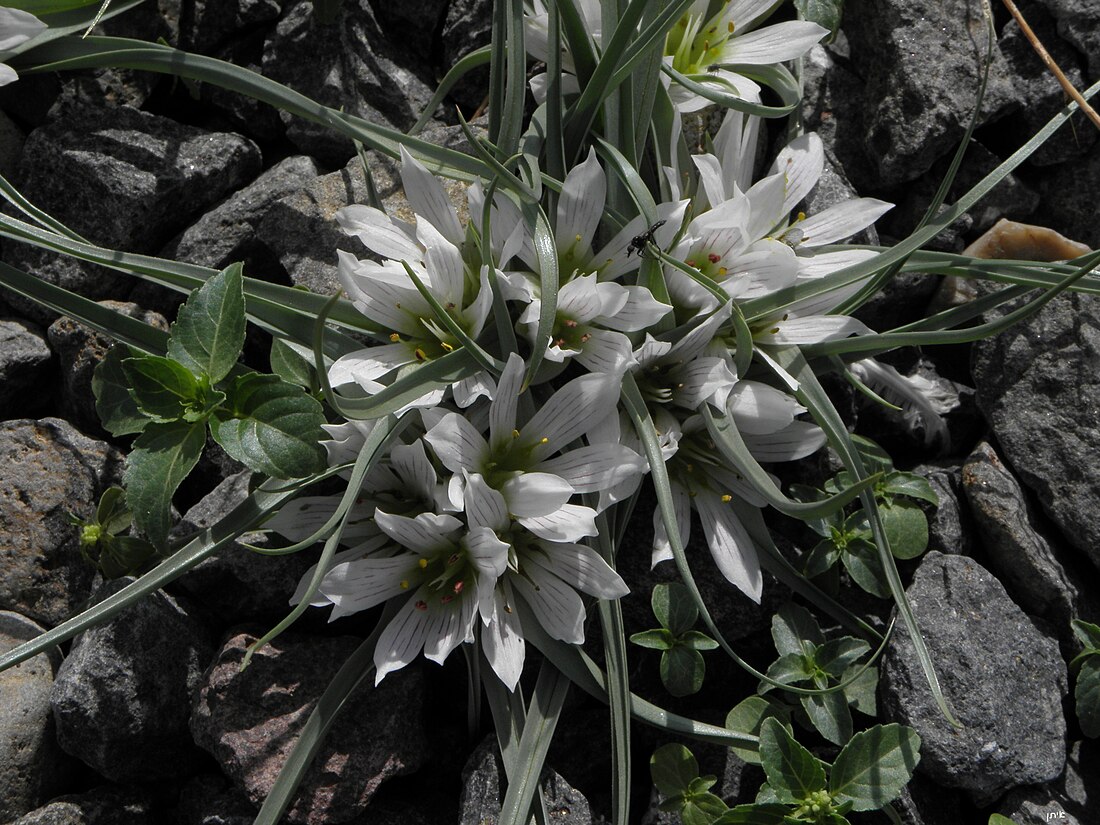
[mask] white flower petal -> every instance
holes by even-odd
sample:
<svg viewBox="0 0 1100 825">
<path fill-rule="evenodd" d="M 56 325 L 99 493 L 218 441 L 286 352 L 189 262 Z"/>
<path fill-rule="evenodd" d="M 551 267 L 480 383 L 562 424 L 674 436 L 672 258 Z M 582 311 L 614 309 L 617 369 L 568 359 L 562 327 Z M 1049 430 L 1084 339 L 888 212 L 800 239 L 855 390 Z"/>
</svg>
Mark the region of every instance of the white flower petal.
<svg viewBox="0 0 1100 825">
<path fill-rule="evenodd" d="M 633 450 L 620 444 L 605 443 L 591 445 L 568 451 L 562 455 L 539 463 L 538 469 L 564 479 L 576 493 L 596 492 L 603 488 L 621 483 L 635 476 L 641 475 L 648 466 L 644 458 Z"/>
<path fill-rule="evenodd" d="M 368 249 L 383 257 L 395 260 L 406 260 L 411 263 L 422 260 L 422 252 L 418 244 L 398 226 L 381 210 L 368 206 L 355 204 L 340 209 L 335 216 L 338 223 L 345 233 L 359 238 Z"/>
<path fill-rule="evenodd" d="M 690 539 L 691 523 L 690 499 L 687 491 L 681 484 L 674 482 L 671 486 L 674 514 L 676 521 L 677 533 L 682 547 L 686 547 Z M 663 561 L 672 560 L 674 555 L 665 526 L 660 507 L 654 510 L 653 518 L 654 532 L 654 539 L 651 562 L 652 567 Z"/>
<path fill-rule="evenodd" d="M 605 375 L 585 375 L 572 380 L 556 392 L 536 413 L 522 430 L 524 443 L 536 443 L 533 456 L 537 458 L 565 449 L 571 442 L 585 433 L 588 428 L 613 410 L 618 402 L 620 386 L 617 381 Z"/>
<path fill-rule="evenodd" d="M 775 64 L 800 57 L 828 34 L 828 30 L 814 23 L 799 21 L 787 21 L 767 26 L 757 31 L 729 39 L 723 49 L 721 62 L 755 65 Z"/>
<path fill-rule="evenodd" d="M 448 413 L 424 435 L 424 439 L 431 447 L 444 466 L 453 473 L 460 473 L 464 471 L 479 472 L 488 456 L 488 445 L 483 437 L 464 416 L 454 413 Z"/>
<path fill-rule="evenodd" d="M 781 462 L 798 460 L 812 454 L 825 445 L 827 439 L 823 430 L 815 424 L 801 421 L 794 421 L 784 429 L 775 433 L 755 435 L 751 434 L 744 435 L 744 441 L 754 457 L 761 462 Z"/>
<path fill-rule="evenodd" d="M 522 673 L 525 655 L 525 643 L 519 618 L 514 606 L 516 601 L 509 596 L 511 588 L 505 584 L 494 592 L 495 611 L 491 620 L 482 631 L 481 636 L 483 650 L 494 672 L 510 691 L 514 691 Z"/>
<path fill-rule="evenodd" d="M 411 584 L 419 584 L 419 569 L 417 565 L 417 555 L 407 554 L 385 558 L 364 558 L 338 564 L 326 574 L 318 591 L 335 606 L 331 619 L 371 608 L 407 591 Z"/>
<path fill-rule="evenodd" d="M 583 626 L 585 615 L 582 601 L 576 591 L 556 577 L 536 565 L 524 566 L 524 576 L 510 576 L 510 583 L 528 604 L 535 618 L 551 637 L 574 644 L 581 644 L 584 640 Z"/>
<path fill-rule="evenodd" d="M 694 500 L 706 537 L 708 546 L 716 564 L 723 576 L 759 605 L 761 599 L 763 580 L 755 546 L 731 507 L 721 502 L 717 496 L 700 494 Z"/>
<path fill-rule="evenodd" d="M 557 309 L 557 314 L 584 324 L 602 314 L 603 310 L 603 298 L 597 284 L 597 278 L 595 274 L 590 274 L 572 279 L 560 288 Z"/>
<path fill-rule="evenodd" d="M 805 408 L 791 395 L 768 385 L 754 381 L 740 381 L 734 388 L 728 400 L 727 408 L 740 433 L 772 433 L 790 424 L 796 415 L 805 412 Z"/>
<path fill-rule="evenodd" d="M 566 504 L 546 516 L 518 518 L 518 522 L 538 537 L 553 542 L 577 542 L 584 538 L 597 535 L 598 531 L 595 524 L 596 512 L 588 507 L 571 504 Z"/>
<path fill-rule="evenodd" d="M 472 631 L 476 614 L 477 600 L 474 594 L 465 592 L 447 604 L 430 604 L 428 612 L 430 620 L 425 630 L 424 658 L 442 665 L 450 653 L 460 644 L 468 638 L 472 640 Z"/>
<path fill-rule="evenodd" d="M 610 280 L 615 279 L 639 267 L 639 258 L 635 255 L 627 256 L 630 243 L 636 237 L 647 231 L 648 227 L 644 217 L 638 216 L 633 219 L 600 250 L 593 257 L 593 265 L 602 267 L 600 274 L 603 279 Z M 657 219 L 665 222 L 654 231 L 654 243 L 662 249 L 666 249 L 680 228 L 689 200 L 672 201 L 657 205 Z"/>
<path fill-rule="evenodd" d="M 526 472 L 508 480 L 502 487 L 501 491 L 511 514 L 519 518 L 535 518 L 549 515 L 560 509 L 574 493 L 572 486 L 563 479 L 555 475 L 541 472 Z"/>
<path fill-rule="evenodd" d="M 470 529 L 485 528 L 498 531 L 506 530 L 509 523 L 509 513 L 505 498 L 502 494 L 489 486 L 480 474 L 471 474 L 466 476 L 464 495 L 464 506 Z"/>
<path fill-rule="evenodd" d="M 849 316 L 817 315 L 803 318 L 790 318 L 776 323 L 772 330 L 755 336 L 755 340 L 761 343 L 792 344 L 810 344 L 842 339 L 854 334 L 868 334 L 872 331 L 861 321 Z"/>
<path fill-rule="evenodd" d="M 580 351 L 567 351 L 590 372 L 604 374 L 610 376 L 621 375 L 635 363 L 630 340 L 624 333 L 592 328 L 586 333 L 589 337 Z"/>
<path fill-rule="evenodd" d="M 453 205 L 439 181 L 401 145 L 401 164 L 400 173 L 406 197 L 416 214 L 425 218 L 452 244 L 460 245 L 465 237 Z"/>
<path fill-rule="evenodd" d="M 401 367 L 415 362 L 415 358 L 406 344 L 387 344 L 370 347 L 352 352 L 340 357 L 329 369 L 328 378 L 333 387 L 351 383 L 363 384 L 363 382 L 374 381 Z"/>
<path fill-rule="evenodd" d="M 428 611 L 417 609 L 417 601 L 425 600 L 429 594 L 423 586 L 405 604 L 382 632 L 375 647 L 374 660 L 376 670 L 375 685 L 379 684 L 388 673 L 402 668 L 413 661 L 423 648 L 425 641 L 426 627 L 428 620 Z"/>
<path fill-rule="evenodd" d="M 405 483 L 426 503 L 434 499 L 438 482 L 436 471 L 428 458 L 422 441 L 418 439 L 409 445 L 398 444 L 390 450 L 390 460 L 394 469 Z"/>
<path fill-rule="evenodd" d="M 772 167 L 771 174 L 782 173 L 785 181 L 786 189 L 781 212 L 785 214 L 791 212 L 809 193 L 819 180 L 824 168 L 824 152 L 821 138 L 815 133 L 808 133 L 795 139 L 779 153 Z"/>
<path fill-rule="evenodd" d="M 432 225 L 425 222 L 418 226 L 417 234 L 425 246 L 424 258 L 427 278 L 422 278 L 435 298 L 445 307 L 449 304 L 453 304 L 457 307 L 462 307 L 465 285 L 465 269 L 459 248 L 438 233 Z"/>
<path fill-rule="evenodd" d="M 603 315 L 598 320 L 599 324 L 608 329 L 624 332 L 640 331 L 650 327 L 672 310 L 671 306 L 658 301 L 647 287 L 631 285 L 622 287 L 626 294 L 626 299 L 622 307 L 613 315 Z M 603 284 L 600 286 L 608 286 L 611 284 Z"/>
<path fill-rule="evenodd" d="M 630 593 L 629 588 L 617 572 L 594 550 L 584 545 L 576 544 L 559 544 L 541 543 L 542 553 L 531 553 L 524 556 L 523 565 L 537 565 L 574 588 L 599 598 L 612 599 L 620 598 Z"/>
<path fill-rule="evenodd" d="M 588 250 L 604 210 L 606 191 L 606 177 L 593 148 L 591 148 L 585 161 L 569 171 L 564 181 L 558 203 L 555 236 L 558 248 L 562 252 L 574 247 L 582 258 Z"/>
<path fill-rule="evenodd" d="M 498 381 L 493 401 L 489 408 L 490 444 L 494 452 L 502 450 L 513 441 L 516 424 L 516 413 L 518 398 L 522 385 L 525 366 L 521 357 L 515 353 L 511 353 Z"/>
<path fill-rule="evenodd" d="M 716 206 L 726 201 L 733 194 L 726 191 L 723 169 L 716 156 L 709 154 L 693 155 L 692 159 L 697 169 L 700 183 L 701 183 L 709 205 Z"/>
<path fill-rule="evenodd" d="M 454 545 L 451 535 L 462 527 L 462 522 L 449 514 L 421 513 L 413 518 L 386 513 L 380 509 L 375 509 L 375 521 L 381 530 L 400 544 L 423 555 L 433 553 Z"/>
<path fill-rule="evenodd" d="M 802 233 L 800 245 L 808 247 L 820 246 L 848 238 L 872 224 L 886 212 L 893 208 L 893 204 L 872 198 L 859 198 L 842 202 L 813 215 L 794 225 Z"/>
<path fill-rule="evenodd" d="M 0 52 L 8 51 L 36 36 L 48 27 L 34 15 L 22 10 L 5 7 L 0 7 Z M 14 76 L 14 70 L 8 69 Z"/>
</svg>

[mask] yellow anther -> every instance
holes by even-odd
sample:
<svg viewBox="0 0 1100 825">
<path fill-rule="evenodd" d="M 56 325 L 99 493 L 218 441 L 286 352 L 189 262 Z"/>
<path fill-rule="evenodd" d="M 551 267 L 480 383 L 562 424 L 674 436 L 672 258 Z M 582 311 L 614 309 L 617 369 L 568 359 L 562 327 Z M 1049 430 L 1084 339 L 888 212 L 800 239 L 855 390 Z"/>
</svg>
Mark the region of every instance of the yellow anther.
<svg viewBox="0 0 1100 825">
<path fill-rule="evenodd" d="M 731 35 L 734 31 L 734 24 L 731 20 L 728 23 L 728 31 Z"/>
<path fill-rule="evenodd" d="M 429 563 L 426 558 L 420 558 L 418 561 L 418 566 L 422 569 L 426 569 Z"/>
<path fill-rule="evenodd" d="M 797 216 L 797 221 L 803 221 L 807 218 L 805 212 L 800 211 Z"/>
<path fill-rule="evenodd" d="M 409 587 L 409 581 L 407 580 L 404 580 L 400 581 L 400 588 L 403 590 L 407 590 Z"/>
<path fill-rule="evenodd" d="M 548 437 L 542 437 L 539 442 L 539 443 L 544 445 L 548 443 L 549 441 Z"/>
<path fill-rule="evenodd" d="M 447 352 L 452 352 L 454 349 L 453 345 L 446 342 L 440 342 L 441 347 Z"/>
<path fill-rule="evenodd" d="M 400 342 L 400 337 L 398 333 L 395 332 L 390 334 L 389 339 L 391 342 L 396 343 Z"/>
<path fill-rule="evenodd" d="M 520 431 L 517 429 L 513 429 L 512 432 L 512 438 L 516 438 L 520 437 Z"/>
<path fill-rule="evenodd" d="M 414 350 L 414 355 L 418 361 L 422 362 L 426 360 L 427 356 L 425 352 L 422 348 L 418 347 Z"/>
<path fill-rule="evenodd" d="M 576 243 L 578 243 L 582 240 L 582 236 L 580 234 L 576 234 L 574 239 Z"/>
<path fill-rule="evenodd" d="M 724 503 L 728 503 L 732 500 L 732 496 L 728 494 L 725 494 L 721 496 L 721 501 Z"/>
<path fill-rule="evenodd" d="M 720 276 L 725 276 L 728 272 L 727 268 L 723 267 L 719 267 L 717 274 Z"/>
</svg>

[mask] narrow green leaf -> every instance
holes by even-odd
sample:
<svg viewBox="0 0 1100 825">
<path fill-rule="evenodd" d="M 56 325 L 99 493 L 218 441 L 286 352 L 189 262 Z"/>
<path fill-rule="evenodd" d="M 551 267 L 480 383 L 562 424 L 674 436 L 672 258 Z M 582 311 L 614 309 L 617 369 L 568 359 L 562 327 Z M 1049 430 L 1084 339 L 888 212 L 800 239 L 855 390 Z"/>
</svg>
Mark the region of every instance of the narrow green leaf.
<svg viewBox="0 0 1100 825">
<path fill-rule="evenodd" d="M 694 755 L 683 745 L 669 744 L 656 749 L 650 761 L 650 773 L 654 784 L 660 793 L 667 797 L 674 797 L 687 791 L 692 781 L 699 776 L 699 767 Z"/>
<path fill-rule="evenodd" d="M 770 786 L 780 802 L 794 803 L 804 799 L 811 793 L 826 788 L 826 778 L 823 764 L 795 740 L 783 725 L 775 718 L 768 718 L 761 724 L 760 739 L 760 751 L 761 761 Z"/>
<path fill-rule="evenodd" d="M 187 299 L 180 309 L 176 322 L 172 325 L 168 354 L 189 369 L 197 376 L 207 375 L 212 383 L 217 383 L 230 373 L 242 350 L 245 336 L 245 308 L 241 264 L 233 264 L 210 279 Z"/>
<path fill-rule="evenodd" d="M 838 802 L 851 801 L 854 811 L 877 810 L 898 796 L 909 781 L 920 758 L 920 737 L 910 728 L 893 723 L 886 725 L 879 725 L 854 735 L 837 757 L 830 772 L 829 790 Z"/>
<path fill-rule="evenodd" d="M 1076 709 L 1079 722 L 1083 733 L 1090 738 L 1100 737 L 1100 656 L 1094 655 L 1084 659 L 1078 672 L 1075 693 Z"/>
<path fill-rule="evenodd" d="M 677 644 L 662 654 L 660 666 L 660 677 L 665 688 L 675 697 L 684 697 L 698 692 L 702 686 L 705 675 L 705 663 L 700 652 L 684 645 Z"/>
<path fill-rule="evenodd" d="M 337 396 L 329 399 L 331 405 L 346 418 L 362 420 L 379 418 L 399 410 L 437 388 L 444 388 L 477 372 L 478 366 L 472 355 L 463 348 L 398 373 L 399 377 L 384 389 L 373 395 L 360 398 Z"/>
<path fill-rule="evenodd" d="M 92 388 L 96 401 L 96 410 L 105 429 L 113 435 L 118 436 L 141 432 L 150 421 L 141 411 L 129 391 L 129 382 L 122 365 L 123 360 L 131 357 L 131 351 L 123 345 L 115 345 L 93 371 Z"/>
<path fill-rule="evenodd" d="M 136 524 L 157 547 L 163 547 L 166 543 L 170 522 L 171 501 L 176 489 L 197 463 L 205 443 L 205 425 L 201 422 L 150 423 L 136 440 L 128 457 L 124 478 L 128 501 Z"/>
<path fill-rule="evenodd" d="M 122 369 L 130 385 L 130 393 L 141 412 L 155 421 L 162 422 L 185 420 L 191 422 L 203 419 L 210 409 L 209 403 L 196 378 L 186 367 L 171 359 L 158 356 L 143 355 L 122 360 Z"/>
<path fill-rule="evenodd" d="M 325 421 L 322 406 L 299 387 L 285 382 L 276 376 L 251 373 L 238 377 L 229 391 L 225 407 L 215 411 L 211 425 L 211 432 L 217 442 L 232 456 L 254 470 L 276 478 L 299 478 L 322 471 L 326 465 L 326 453 L 319 443 L 322 435 L 321 426 Z"/>
</svg>

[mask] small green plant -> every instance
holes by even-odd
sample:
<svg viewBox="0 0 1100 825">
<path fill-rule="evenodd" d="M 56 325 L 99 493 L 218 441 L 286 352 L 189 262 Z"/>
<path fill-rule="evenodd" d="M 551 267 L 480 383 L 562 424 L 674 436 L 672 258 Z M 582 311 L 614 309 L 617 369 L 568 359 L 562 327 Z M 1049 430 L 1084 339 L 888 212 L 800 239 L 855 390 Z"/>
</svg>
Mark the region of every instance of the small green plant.
<svg viewBox="0 0 1100 825">
<path fill-rule="evenodd" d="M 698 610 L 687 587 L 679 583 L 655 585 L 651 600 L 652 609 L 661 627 L 634 634 L 630 638 L 631 642 L 642 647 L 661 651 L 660 674 L 663 685 L 673 696 L 680 697 L 694 694 L 700 690 L 705 676 L 705 662 L 700 651 L 717 649 L 718 643 L 704 633 L 693 629 L 698 619 Z"/>
<path fill-rule="evenodd" d="M 167 541 L 172 496 L 198 461 L 205 445 L 207 431 L 226 452 L 250 469 L 277 478 L 299 478 L 325 469 L 325 452 L 319 442 L 324 416 L 320 402 L 279 377 L 235 369 L 244 344 L 246 323 L 241 266 L 237 263 L 214 276 L 190 294 L 171 329 L 166 358 L 116 345 L 96 370 L 93 382 L 97 408 L 106 429 L 116 436 L 139 433 L 129 454 L 124 480 L 135 525 L 159 548 Z"/>
<path fill-rule="evenodd" d="M 766 676 L 780 684 L 824 690 L 848 683 L 842 688 L 831 692 L 799 696 L 800 705 L 814 728 L 833 744 L 842 745 L 852 737 L 853 725 L 849 704 L 873 717 L 875 710 L 876 668 L 868 667 L 857 678 L 861 666 L 857 662 L 871 650 L 865 641 L 848 636 L 827 641 L 810 612 L 797 605 L 788 602 L 772 618 L 772 636 L 780 657 L 768 668 Z M 772 685 L 765 682 L 759 688 L 761 695 L 773 689 Z"/>
<path fill-rule="evenodd" d="M 795 822 L 810 825 L 841 825 L 849 822 L 846 813 L 881 809 L 896 798 L 910 779 L 919 760 L 920 737 L 910 728 L 897 724 L 877 725 L 852 737 L 831 765 L 822 761 L 795 740 L 789 729 L 776 718 L 764 718 L 760 728 L 759 758 L 767 778 L 754 803 L 729 808 L 708 789 L 716 782 L 713 776 L 699 777 L 697 763 L 690 751 L 678 744 L 661 747 L 651 759 L 651 775 L 658 790 L 665 798 L 660 809 L 679 812 L 686 825 L 790 825 Z"/>
<path fill-rule="evenodd" d="M 114 578 L 139 572 L 158 554 L 152 544 L 136 536 L 120 534 L 132 527 L 132 514 L 126 503 L 125 491 L 118 487 L 111 487 L 101 495 L 94 520 L 86 521 L 70 513 L 69 521 L 80 529 L 80 552 L 88 562 L 97 566 L 106 578 Z"/>
<path fill-rule="evenodd" d="M 894 469 L 891 459 L 878 445 L 864 438 L 852 436 L 869 471 L 883 473 L 872 488 L 892 556 L 902 560 L 916 558 L 928 548 L 928 520 L 917 500 L 938 506 L 938 496 L 925 478 L 919 475 Z M 890 598 L 890 589 L 880 562 L 871 529 L 865 511 L 860 508 L 853 511 L 841 511 L 826 517 L 807 521 L 807 525 L 823 539 L 806 555 L 803 563 L 804 573 L 812 579 L 833 571 L 838 560 L 854 581 L 865 591 L 882 598 Z M 851 486 L 853 478 L 848 471 L 842 471 L 826 482 L 822 490 L 802 485 L 793 485 L 792 490 L 797 498 L 805 502 L 821 501 Z"/>
<path fill-rule="evenodd" d="M 1074 633 L 1084 646 L 1084 650 L 1070 662 L 1071 669 L 1076 670 L 1076 683 L 1075 696 L 1077 714 L 1083 733 L 1092 739 L 1100 736 L 1100 626 L 1075 619 L 1071 623 Z"/>
</svg>

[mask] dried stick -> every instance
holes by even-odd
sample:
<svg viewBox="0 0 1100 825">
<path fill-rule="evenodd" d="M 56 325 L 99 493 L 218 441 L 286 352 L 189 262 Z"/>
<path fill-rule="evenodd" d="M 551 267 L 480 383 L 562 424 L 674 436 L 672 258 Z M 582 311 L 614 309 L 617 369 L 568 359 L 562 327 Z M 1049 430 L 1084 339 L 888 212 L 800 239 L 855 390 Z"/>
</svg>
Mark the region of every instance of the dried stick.
<svg viewBox="0 0 1100 825">
<path fill-rule="evenodd" d="M 1021 30 L 1043 62 L 1054 75 L 1067 94 L 1075 101 L 1090 120 L 1100 129 L 1100 116 L 1083 97 L 1068 79 L 1034 33 L 1015 4 L 1012 0 L 1003 0 L 1004 4 L 1018 24 Z"/>
</svg>

